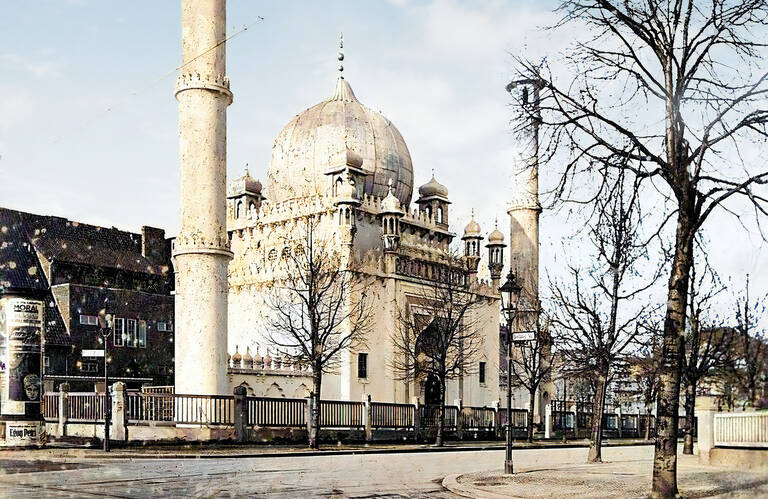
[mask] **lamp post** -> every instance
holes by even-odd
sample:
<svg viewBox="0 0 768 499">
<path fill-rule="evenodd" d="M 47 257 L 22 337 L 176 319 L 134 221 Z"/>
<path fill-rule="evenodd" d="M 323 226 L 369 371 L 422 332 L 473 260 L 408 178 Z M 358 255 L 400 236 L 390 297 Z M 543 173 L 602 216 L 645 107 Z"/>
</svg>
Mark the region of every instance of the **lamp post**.
<svg viewBox="0 0 768 499">
<path fill-rule="evenodd" d="M 109 305 L 109 298 L 105 298 L 104 303 L 104 307 L 98 312 L 98 318 L 99 332 L 103 340 L 104 352 L 104 376 L 105 396 L 104 419 L 105 423 L 104 432 L 103 449 L 106 453 L 110 451 L 110 431 L 109 433 L 111 418 L 111 401 L 109 391 L 108 364 L 108 337 L 113 333 L 112 322 L 112 315 L 107 313 Z"/>
<path fill-rule="evenodd" d="M 517 311 L 518 301 L 522 288 L 517 282 L 514 273 L 510 270 L 505 283 L 499 289 L 502 302 L 502 311 L 505 316 L 507 324 L 506 346 L 507 348 L 507 375 L 506 398 L 507 407 L 506 442 L 505 448 L 506 452 L 504 470 L 505 474 L 513 474 L 512 446 L 511 407 L 512 392 L 511 389 L 512 353 L 512 322 Z"/>
</svg>

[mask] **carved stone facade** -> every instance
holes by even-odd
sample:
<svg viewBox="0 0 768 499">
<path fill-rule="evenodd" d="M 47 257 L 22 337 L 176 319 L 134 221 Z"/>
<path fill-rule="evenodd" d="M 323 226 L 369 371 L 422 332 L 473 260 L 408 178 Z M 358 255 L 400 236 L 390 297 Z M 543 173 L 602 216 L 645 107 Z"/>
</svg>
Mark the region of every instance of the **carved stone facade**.
<svg viewBox="0 0 768 499">
<path fill-rule="evenodd" d="M 464 257 L 461 267 L 449 266 L 451 246 L 455 236 L 449 229 L 448 192 L 434 177 L 420 189 L 415 209 L 409 205 L 413 193 L 411 157 L 402 138 L 390 121 L 359 103 L 347 81 L 340 76 L 332 97 L 296 116 L 276 138 L 265 194 L 261 185 L 247 173 L 229 185 L 227 213 L 229 244 L 234 256 L 228 267 L 229 378 L 232 384 L 247 383 L 255 395 L 267 395 L 269 389 L 290 398 L 312 384 L 309 370 L 302 366 L 294 366 L 271 358 L 275 353 L 267 342 L 265 325 L 271 311 L 266 302 L 269 290 L 285 272 L 285 259 L 303 239 L 291 236 L 305 217 L 312 215 L 317 221 L 316 236 L 330 242 L 341 261 L 352 262 L 375 299 L 372 330 L 367 335 L 364 349 L 342 351 L 341 366 L 337 374 L 324 376 L 322 398 L 358 400 L 370 394 L 375 401 L 410 402 L 417 396 L 424 402 L 424 383 L 397 381 L 389 366 L 394 351 L 391 338 L 398 310 L 424 295 L 424 287 L 434 280 L 456 279 L 482 298 L 475 321 L 483 327 L 484 347 L 478 362 L 484 362 L 483 383 L 476 373 L 450 383 L 446 396 L 448 403 L 460 398 L 464 405 L 489 406 L 498 401 L 499 301 L 497 289 L 476 279 L 482 239 L 479 225 L 473 220 L 465 232 Z M 358 377 L 358 354 L 366 354 L 367 366 L 364 378 Z"/>
</svg>

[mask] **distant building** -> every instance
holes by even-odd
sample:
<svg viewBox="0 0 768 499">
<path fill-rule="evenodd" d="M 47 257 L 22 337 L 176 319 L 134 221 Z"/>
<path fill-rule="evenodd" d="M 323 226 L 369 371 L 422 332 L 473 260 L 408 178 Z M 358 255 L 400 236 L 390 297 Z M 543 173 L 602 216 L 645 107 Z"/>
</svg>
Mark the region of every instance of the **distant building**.
<svg viewBox="0 0 768 499">
<path fill-rule="evenodd" d="M 68 382 L 72 391 L 103 390 L 104 358 L 92 354 L 104 348 L 98 327 L 97 314 L 106 305 L 108 313 L 114 316 L 114 335 L 108 339 L 109 375 L 112 380 L 125 382 L 129 389 L 145 385 L 173 385 L 174 341 L 173 275 L 170 258 L 170 243 L 163 230 L 144 226 L 140 234 L 75 222 L 59 217 L 38 215 L 0 208 L 0 308 L 4 297 L 19 296 L 42 301 L 45 305 L 42 350 L 41 373 L 44 391 L 56 390 L 61 382 Z M 7 368 L 0 363 L 0 370 Z"/>
</svg>

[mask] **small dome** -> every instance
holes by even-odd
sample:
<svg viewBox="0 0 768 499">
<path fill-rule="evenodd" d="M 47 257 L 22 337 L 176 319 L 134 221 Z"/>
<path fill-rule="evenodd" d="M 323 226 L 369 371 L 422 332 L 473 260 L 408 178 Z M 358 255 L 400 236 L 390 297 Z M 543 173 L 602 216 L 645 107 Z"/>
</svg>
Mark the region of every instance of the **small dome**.
<svg viewBox="0 0 768 499">
<path fill-rule="evenodd" d="M 253 358 L 250 353 L 249 348 L 248 346 L 246 352 L 243 356 L 243 360 L 247 363 L 252 363 L 253 359 Z"/>
<path fill-rule="evenodd" d="M 502 232 L 497 229 L 495 229 L 489 234 L 488 239 L 489 243 L 503 243 L 504 241 L 504 236 Z"/>
<path fill-rule="evenodd" d="M 230 196 L 237 196 L 246 193 L 260 195 L 262 191 L 262 183 L 252 178 L 249 173 L 248 169 L 246 168 L 244 175 L 234 180 L 229 183 L 228 194 Z"/>
<path fill-rule="evenodd" d="M 473 216 L 470 221 L 466 226 L 464 230 L 464 238 L 477 237 L 481 237 L 481 228 L 479 224 L 475 220 Z M 503 235 L 502 238 L 503 240 Z"/>
<path fill-rule="evenodd" d="M 357 194 L 357 190 L 350 180 L 348 178 L 347 181 L 343 182 L 339 186 L 337 190 L 337 203 L 359 204 L 359 202 Z"/>
<path fill-rule="evenodd" d="M 386 197 L 382 200 L 381 207 L 381 214 L 387 213 L 404 214 L 400 207 L 401 204 L 399 199 L 393 195 L 390 182 L 389 192 Z"/>
<path fill-rule="evenodd" d="M 447 198 L 448 194 L 447 188 L 443 185 L 436 181 L 434 174 L 430 181 L 420 187 L 419 188 L 419 193 L 421 198 L 424 198 L 436 196 L 444 198 Z"/>
<path fill-rule="evenodd" d="M 237 366 L 240 364 L 242 357 L 242 355 L 238 352 L 238 348 L 236 345 L 236 351 L 232 358 L 233 363 Z"/>
<path fill-rule="evenodd" d="M 256 354 L 254 357 L 254 362 L 259 365 L 260 365 L 263 360 L 263 359 L 259 353 L 259 349 L 257 345 L 257 349 Z"/>
</svg>

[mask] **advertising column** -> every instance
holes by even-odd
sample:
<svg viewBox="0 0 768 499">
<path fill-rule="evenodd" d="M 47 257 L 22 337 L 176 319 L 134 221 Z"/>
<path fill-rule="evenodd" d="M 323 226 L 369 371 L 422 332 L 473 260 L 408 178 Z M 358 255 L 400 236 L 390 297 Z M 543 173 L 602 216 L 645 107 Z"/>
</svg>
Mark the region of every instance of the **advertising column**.
<svg viewBox="0 0 768 499">
<path fill-rule="evenodd" d="M 0 427 L 4 425 L 5 446 L 23 446 L 38 445 L 41 441 L 44 428 L 41 418 L 41 339 L 43 332 L 43 317 L 44 305 L 42 301 L 20 297 L 6 296 L 0 299 L 0 378 Z"/>
</svg>

